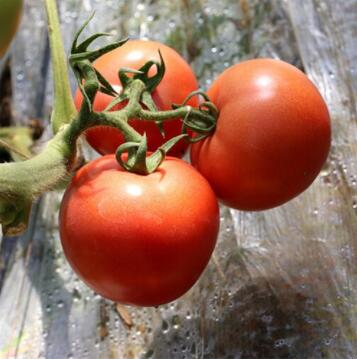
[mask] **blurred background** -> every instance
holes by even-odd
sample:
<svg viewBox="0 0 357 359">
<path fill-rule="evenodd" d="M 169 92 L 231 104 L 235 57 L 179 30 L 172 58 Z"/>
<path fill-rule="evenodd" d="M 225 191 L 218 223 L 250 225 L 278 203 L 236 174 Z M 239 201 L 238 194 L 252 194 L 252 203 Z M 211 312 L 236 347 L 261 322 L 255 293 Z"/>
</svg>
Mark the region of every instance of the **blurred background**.
<svg viewBox="0 0 357 359">
<path fill-rule="evenodd" d="M 224 0 L 150 0 L 144 1 L 104 0 L 58 0 L 65 47 L 68 51 L 75 32 L 94 10 L 96 14 L 85 33 L 111 32 L 115 39 L 127 37 L 158 40 L 174 48 L 188 60 L 198 77 L 202 88 L 206 90 L 218 74 L 228 67 L 245 59 L 257 57 L 280 58 L 302 69 L 318 87 L 329 107 L 333 129 L 333 144 L 328 162 L 316 181 L 305 193 L 282 207 L 264 212 L 240 212 L 221 206 L 221 228 L 216 250 L 203 276 L 189 292 L 177 301 L 157 308 L 138 309 L 115 304 L 96 295 L 77 279 L 64 258 L 59 240 L 57 215 L 61 194 L 46 194 L 34 207 L 30 229 L 19 238 L 1 237 L 0 245 L 0 358 L 48 358 L 53 359 L 76 358 L 156 358 L 160 359 L 191 358 L 357 358 L 357 110 L 356 106 L 357 72 L 357 0 Z M 44 2 L 35 0 L 25 0 L 19 31 L 6 56 L 0 60 L 0 122 L 3 127 L 12 124 L 42 128 L 46 131 L 52 103 L 52 81 Z"/>
</svg>

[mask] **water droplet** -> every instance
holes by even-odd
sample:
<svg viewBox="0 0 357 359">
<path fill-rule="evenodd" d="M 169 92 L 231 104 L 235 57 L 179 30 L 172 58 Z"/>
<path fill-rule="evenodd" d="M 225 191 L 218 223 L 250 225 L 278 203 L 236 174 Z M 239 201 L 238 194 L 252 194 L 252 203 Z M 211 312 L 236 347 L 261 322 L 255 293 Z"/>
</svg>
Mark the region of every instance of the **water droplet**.
<svg viewBox="0 0 357 359">
<path fill-rule="evenodd" d="M 326 346 L 332 345 L 331 344 L 331 339 L 329 338 L 324 338 L 323 341 Z"/>
<path fill-rule="evenodd" d="M 73 300 L 74 302 L 78 302 L 81 298 L 81 295 L 77 288 L 74 288 L 72 292 Z"/>
<path fill-rule="evenodd" d="M 16 77 L 16 78 L 18 81 L 22 81 L 23 80 L 25 76 L 23 72 L 19 72 Z"/>
<path fill-rule="evenodd" d="M 279 339 L 274 342 L 274 347 L 276 347 L 276 348 L 284 346 L 286 344 L 285 339 Z"/>
<path fill-rule="evenodd" d="M 172 318 L 172 326 L 174 329 L 178 329 L 180 327 L 181 321 L 180 317 L 178 315 L 174 315 Z"/>
<path fill-rule="evenodd" d="M 167 321 L 164 320 L 162 323 L 162 331 L 165 335 L 167 333 L 169 329 L 169 325 Z"/>
<path fill-rule="evenodd" d="M 140 2 L 137 6 L 137 8 L 140 12 L 141 11 L 145 10 L 145 4 L 141 3 Z"/>
<path fill-rule="evenodd" d="M 63 308 L 64 306 L 64 302 L 61 300 L 57 302 L 57 307 L 59 308 Z"/>
<path fill-rule="evenodd" d="M 197 17 L 197 22 L 200 26 L 201 25 L 204 23 L 204 19 L 202 15 L 200 13 Z"/>
</svg>

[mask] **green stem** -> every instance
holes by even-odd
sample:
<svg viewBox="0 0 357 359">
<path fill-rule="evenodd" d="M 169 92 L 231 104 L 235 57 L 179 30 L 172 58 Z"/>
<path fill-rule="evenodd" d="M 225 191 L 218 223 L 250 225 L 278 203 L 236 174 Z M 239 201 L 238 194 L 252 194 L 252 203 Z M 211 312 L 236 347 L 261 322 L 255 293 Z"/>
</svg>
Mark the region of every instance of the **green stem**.
<svg viewBox="0 0 357 359">
<path fill-rule="evenodd" d="M 124 167 L 137 173 L 149 174 L 159 166 L 168 150 L 181 139 L 189 136 L 184 133 L 169 140 L 147 158 L 147 144 L 146 135 L 142 136 L 128 123 L 129 119 L 136 118 L 155 121 L 160 124 L 165 120 L 176 118 L 184 118 L 183 133 L 188 127 L 205 137 L 213 131 L 217 114 L 209 103 L 197 110 L 187 105 L 170 111 L 156 111 L 150 92 L 162 78 L 164 71 L 164 64 L 161 58 L 161 72 L 157 78 L 148 77 L 148 69 L 152 66 L 151 62 L 147 63 L 136 76 L 127 79 L 123 92 L 117 99 L 128 101 L 127 105 L 119 111 L 107 112 L 93 112 L 93 102 L 98 91 L 115 94 L 110 85 L 99 72 L 94 69 L 92 63 L 99 55 L 122 45 L 125 41 L 117 42 L 95 51 L 87 51 L 88 45 L 102 34 L 96 34 L 77 46 L 77 39 L 83 28 L 79 31 L 72 47 L 70 62 L 84 98 L 79 114 L 75 109 L 70 89 L 64 50 L 61 35 L 55 0 L 45 0 L 48 17 L 55 92 L 54 108 L 51 120 L 55 136 L 39 154 L 23 162 L 0 164 L 0 220 L 5 234 L 12 235 L 18 234 L 26 229 L 33 200 L 45 192 L 56 188 L 72 175 L 76 168 L 77 144 L 78 137 L 87 129 L 94 126 L 109 126 L 117 128 L 123 133 L 126 143 L 118 147 L 117 154 L 119 161 L 123 160 L 121 156 L 124 152 L 128 153 L 127 161 Z"/>
<path fill-rule="evenodd" d="M 55 136 L 38 155 L 22 162 L 5 163 L 0 165 L 0 222 L 3 226 L 3 233 L 7 235 L 18 235 L 26 229 L 32 202 L 38 196 L 47 191 L 55 189 L 65 180 L 71 176 L 75 162 L 77 138 L 88 128 L 93 126 L 104 125 L 115 127 L 122 131 L 127 140 L 139 141 L 143 138 L 128 124 L 128 117 L 133 115 L 125 109 L 113 113 L 91 113 L 86 121 L 79 115 L 74 118 L 69 124 L 62 126 Z"/>
<path fill-rule="evenodd" d="M 149 111 L 142 108 L 137 116 L 144 120 L 157 121 L 163 121 L 172 119 L 183 118 L 189 113 L 198 118 L 202 119 L 202 121 L 206 120 L 210 122 L 212 121 L 212 116 L 204 113 L 190 106 L 185 106 L 177 109 L 165 111 Z"/>
<path fill-rule="evenodd" d="M 68 173 L 68 169 L 72 153 L 71 149 L 67 147 L 66 143 L 63 138 L 65 132 L 59 132 L 47 145 L 45 149 L 39 154 L 31 159 L 20 162 L 16 162 L 1 164 L 0 169 L 0 222 L 3 226 L 3 234 L 11 236 L 21 234 L 27 227 L 32 201 L 44 192 L 55 188 L 65 178 Z"/>
<path fill-rule="evenodd" d="M 28 127 L 24 127 L 18 126 L 20 127 L 0 127 L 0 138 L 4 138 L 12 137 L 16 135 L 21 135 L 26 134 L 30 135 L 31 133 L 31 129 Z"/>
<path fill-rule="evenodd" d="M 187 106 L 173 110 L 163 111 L 155 111 L 155 112 L 143 109 L 141 109 L 140 114 L 139 112 L 138 117 L 143 120 L 152 121 L 178 120 L 176 119 L 181 118 L 182 118 L 191 110 L 190 106 Z"/>
<path fill-rule="evenodd" d="M 65 132 L 59 132 L 47 145 L 45 149 L 37 155 L 30 159 L 20 162 L 14 162 L 1 164 L 0 171 L 0 194 L 6 194 L 6 197 L 13 198 L 20 197 L 23 199 L 33 199 L 45 191 L 53 188 L 67 173 L 67 169 L 72 156 L 71 151 L 64 140 Z"/>
<path fill-rule="evenodd" d="M 126 90 L 130 93 L 129 101 L 125 109 L 126 112 L 134 117 L 139 115 L 141 111 L 141 107 L 140 102 L 142 95 L 146 88 L 144 83 L 140 80 L 133 80 L 128 86 Z"/>
<path fill-rule="evenodd" d="M 57 133 L 61 126 L 66 123 L 69 123 L 71 119 L 75 116 L 77 112 L 73 102 L 68 75 L 67 61 L 60 30 L 60 25 L 57 11 L 56 0 L 45 0 L 48 19 L 48 29 L 51 52 L 54 86 L 54 107 L 51 119 L 52 127 L 54 133 Z"/>
<path fill-rule="evenodd" d="M 18 161 L 32 157 L 31 148 L 33 144 L 33 130 L 28 127 L 2 127 L 0 130 L 0 149 L 5 149 L 11 156 L 14 161 Z"/>
<path fill-rule="evenodd" d="M 128 116 L 128 112 L 124 109 L 123 112 L 110 112 L 96 113 L 93 115 L 97 118 L 98 122 L 104 125 L 118 128 L 123 134 L 126 141 L 130 141 L 139 142 L 142 140 L 142 136 L 131 126 L 128 123 L 128 119 L 134 116 Z"/>
</svg>

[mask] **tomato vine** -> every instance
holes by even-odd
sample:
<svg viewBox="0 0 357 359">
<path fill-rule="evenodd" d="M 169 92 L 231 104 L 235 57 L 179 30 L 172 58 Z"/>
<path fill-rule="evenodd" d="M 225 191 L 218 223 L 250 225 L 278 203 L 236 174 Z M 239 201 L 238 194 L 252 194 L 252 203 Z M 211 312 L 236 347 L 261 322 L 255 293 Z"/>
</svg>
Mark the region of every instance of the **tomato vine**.
<svg viewBox="0 0 357 359">
<path fill-rule="evenodd" d="M 50 41 L 54 75 L 54 106 L 51 119 L 54 136 L 39 154 L 22 162 L 0 164 L 0 221 L 5 235 L 17 235 L 23 232 L 27 227 L 32 201 L 45 192 L 55 189 L 73 174 L 76 168 L 77 140 L 84 131 L 91 127 L 100 125 L 115 127 L 123 133 L 126 142 L 118 148 L 116 157 L 126 170 L 142 174 L 154 172 L 162 162 L 167 151 L 179 141 L 184 138 L 189 141 L 195 141 L 209 135 L 214 131 L 217 114 L 215 107 L 204 94 L 205 101 L 198 109 L 187 105 L 187 100 L 168 111 L 158 111 L 151 97 L 151 92 L 161 80 L 165 72 L 164 58 L 159 62 L 148 62 L 140 70 L 122 69 L 118 73 L 123 85 L 123 92 L 119 95 L 108 82 L 93 66 L 93 62 L 102 55 L 124 44 L 127 40 L 118 41 L 94 50 L 87 49 L 98 38 L 107 34 L 96 33 L 78 44 L 79 37 L 91 18 L 83 25 L 74 38 L 69 61 L 85 100 L 78 113 L 75 109 L 69 85 L 68 75 L 58 18 L 55 0 L 46 0 L 46 8 L 48 16 Z M 165 120 L 183 118 L 183 133 L 160 146 L 154 153 L 147 155 L 146 137 L 138 133 L 127 121 L 133 117 L 148 121 L 153 121 L 160 127 Z M 106 111 L 99 112 L 93 111 L 93 102 L 98 91 L 111 95 L 115 98 Z M 111 107 L 122 101 L 128 101 L 124 108 L 116 111 L 107 111 Z M 153 76 L 148 76 L 148 70 L 155 65 L 158 72 Z M 197 134 L 197 138 L 191 138 L 187 133 L 187 128 Z M 122 155 L 125 151 L 128 154 L 125 164 Z M 189 96 L 203 95 L 200 93 L 194 93 Z"/>
</svg>

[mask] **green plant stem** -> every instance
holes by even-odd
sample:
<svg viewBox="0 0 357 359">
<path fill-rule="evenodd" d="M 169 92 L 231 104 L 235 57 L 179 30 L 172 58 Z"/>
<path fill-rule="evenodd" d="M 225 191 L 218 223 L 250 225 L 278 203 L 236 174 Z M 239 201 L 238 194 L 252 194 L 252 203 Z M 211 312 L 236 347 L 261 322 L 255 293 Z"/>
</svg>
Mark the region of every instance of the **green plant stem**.
<svg viewBox="0 0 357 359">
<path fill-rule="evenodd" d="M 47 145 L 44 150 L 32 158 L 21 162 L 14 162 L 1 164 L 0 171 L 0 194 L 6 194 L 6 197 L 13 198 L 20 197 L 23 199 L 33 199 L 45 191 L 53 188 L 63 176 L 67 175 L 67 168 L 72 156 L 71 150 L 67 145 L 64 140 L 65 135 L 67 131 L 62 131 L 57 134 Z"/>
<path fill-rule="evenodd" d="M 140 99 L 145 87 L 141 80 L 135 80 L 130 85 L 130 99 L 126 107 L 118 111 L 108 112 L 90 112 L 82 111 L 74 117 L 70 123 L 61 127 L 54 137 L 39 154 L 26 161 L 0 164 L 0 221 L 3 225 L 3 233 L 9 235 L 18 235 L 26 229 L 32 202 L 35 199 L 43 193 L 57 188 L 63 181 L 71 176 L 75 168 L 77 141 L 80 135 L 87 129 L 94 126 L 111 126 L 120 130 L 127 141 L 140 143 L 144 138 L 128 124 L 128 119 L 140 116 L 141 112 Z M 184 117 L 192 110 L 188 105 L 179 109 L 171 111 L 154 111 L 149 115 L 147 111 L 143 114 L 149 118 L 158 118 L 162 121 L 171 118 L 173 114 Z"/>
<path fill-rule="evenodd" d="M 31 129 L 28 127 L 19 126 L 17 127 L 0 127 L 0 138 L 5 138 L 12 137 L 16 135 L 29 134 L 31 134 Z"/>
<path fill-rule="evenodd" d="M 54 134 L 55 132 L 56 134 L 62 125 L 70 122 L 77 112 L 73 102 L 68 75 L 67 61 L 60 30 L 60 25 L 57 12 L 56 0 L 45 0 L 46 8 L 48 19 L 48 31 L 51 51 L 54 85 L 54 107 L 51 119 L 52 126 Z"/>
<path fill-rule="evenodd" d="M 185 106 L 177 109 L 165 111 L 156 111 L 154 112 L 143 109 L 142 108 L 138 114 L 138 117 L 144 120 L 153 121 L 162 121 L 171 120 L 179 118 L 184 118 L 188 112 L 193 116 L 199 117 L 203 121 L 208 120 L 206 121 L 212 122 L 212 117 L 190 106 Z"/>
<path fill-rule="evenodd" d="M 75 117 L 70 124 L 65 125 L 46 146 L 39 154 L 28 160 L 16 163 L 6 163 L 0 165 L 0 209 L 2 198 L 12 198 L 33 199 L 44 192 L 54 189 L 64 177 L 70 174 L 72 170 L 71 167 L 75 161 L 76 147 L 77 138 L 87 129 L 94 126 L 109 126 L 117 128 L 124 134 L 128 141 L 140 142 L 143 137 L 128 124 L 128 119 L 137 116 L 137 107 L 133 101 L 129 109 L 129 105 L 122 110 L 111 112 L 92 113 L 85 121 L 79 116 Z M 180 114 L 187 115 L 188 107 L 181 109 Z M 164 112 L 160 110 L 160 118 L 164 120 Z M 171 111 L 167 111 L 166 119 L 171 117 Z"/>
<path fill-rule="evenodd" d="M 92 67 L 92 62 L 102 54 L 122 45 L 126 40 L 113 43 L 92 52 L 87 49 L 92 42 L 104 34 L 96 34 L 78 45 L 77 40 L 84 27 L 78 33 L 73 44 L 70 59 L 71 65 L 84 98 L 79 113 L 75 109 L 70 89 L 66 62 L 55 0 L 45 0 L 49 25 L 49 33 L 54 79 L 54 108 L 51 121 L 55 136 L 40 153 L 31 158 L 21 162 L 0 164 L 0 221 L 5 235 L 18 235 L 26 229 L 33 200 L 43 193 L 57 188 L 74 173 L 77 165 L 77 140 L 84 131 L 93 126 L 110 126 L 119 129 L 125 137 L 126 143 L 120 146 L 116 154 L 124 167 L 137 173 L 146 174 L 155 170 L 163 160 L 166 152 L 178 141 L 189 136 L 185 133 L 169 140 L 147 158 L 147 139 L 129 125 L 128 121 L 133 118 L 155 121 L 159 123 L 171 118 L 184 118 L 183 130 L 189 128 L 194 130 L 202 136 L 206 136 L 214 130 L 216 115 L 212 105 L 207 102 L 205 106 L 199 109 L 185 106 L 169 111 L 157 111 L 150 94 L 162 78 L 165 70 L 163 59 L 157 64 L 159 77 L 148 77 L 148 70 L 154 64 L 149 62 L 131 78 L 127 77 L 123 92 L 116 100 L 119 102 L 123 100 L 128 101 L 125 107 L 120 110 L 111 112 L 93 112 L 94 99 L 99 90 L 111 94 L 115 92 L 101 74 Z M 128 151 L 128 160 L 126 164 L 122 161 L 121 155 Z M 196 94 L 191 93 L 188 99 Z M 146 109 L 142 109 L 143 103 Z"/>
</svg>

